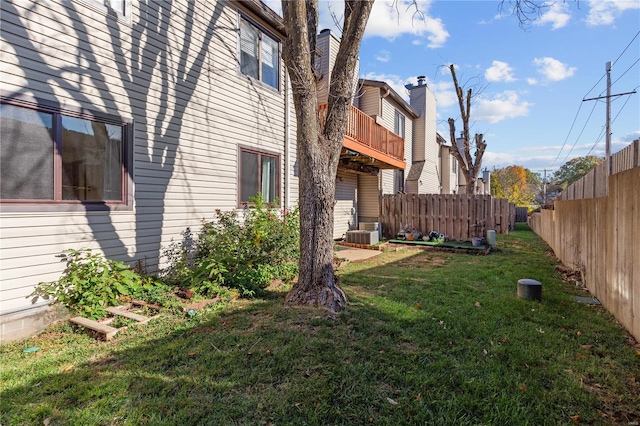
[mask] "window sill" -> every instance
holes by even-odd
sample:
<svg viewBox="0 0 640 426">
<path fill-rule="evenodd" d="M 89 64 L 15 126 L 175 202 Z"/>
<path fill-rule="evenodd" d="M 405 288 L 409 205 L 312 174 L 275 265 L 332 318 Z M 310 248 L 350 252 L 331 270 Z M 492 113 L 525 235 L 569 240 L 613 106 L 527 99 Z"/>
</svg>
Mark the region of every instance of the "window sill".
<svg viewBox="0 0 640 426">
<path fill-rule="evenodd" d="M 79 202 L 75 203 L 31 202 L 0 202 L 0 213 L 35 213 L 42 212 L 61 213 L 84 212 L 106 212 L 129 211 L 133 211 L 133 204 L 115 203 L 111 204 L 98 202 L 86 203 Z"/>
</svg>

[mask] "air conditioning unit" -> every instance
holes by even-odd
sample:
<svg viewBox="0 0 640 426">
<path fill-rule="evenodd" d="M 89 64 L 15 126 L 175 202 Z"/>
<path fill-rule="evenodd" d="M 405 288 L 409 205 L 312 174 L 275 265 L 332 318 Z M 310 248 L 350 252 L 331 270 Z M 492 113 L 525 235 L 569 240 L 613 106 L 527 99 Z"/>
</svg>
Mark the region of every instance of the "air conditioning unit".
<svg viewBox="0 0 640 426">
<path fill-rule="evenodd" d="M 359 230 L 374 231 L 378 231 L 378 239 L 381 240 L 382 238 L 382 228 L 380 223 L 378 222 L 360 222 L 359 225 Z"/>
<path fill-rule="evenodd" d="M 356 230 L 351 231 L 346 231 L 346 242 L 355 244 L 374 245 L 379 242 L 378 231 Z"/>
</svg>

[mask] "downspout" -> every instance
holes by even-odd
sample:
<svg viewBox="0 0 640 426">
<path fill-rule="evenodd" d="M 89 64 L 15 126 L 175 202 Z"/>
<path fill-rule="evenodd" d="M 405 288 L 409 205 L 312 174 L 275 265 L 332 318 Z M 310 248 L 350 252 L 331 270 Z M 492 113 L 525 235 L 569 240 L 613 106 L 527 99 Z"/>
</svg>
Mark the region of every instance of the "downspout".
<svg viewBox="0 0 640 426">
<path fill-rule="evenodd" d="M 382 118 L 383 114 L 383 100 L 389 96 L 390 94 L 390 90 L 391 89 L 387 88 L 385 93 L 380 95 L 380 103 L 379 114 Z"/>
<path fill-rule="evenodd" d="M 288 209 L 290 205 L 290 152 L 290 106 L 288 84 L 289 84 L 287 71 L 285 68 L 284 78 L 285 76 L 285 86 L 284 90 L 285 98 L 285 185 L 284 204 L 284 208 Z"/>
</svg>

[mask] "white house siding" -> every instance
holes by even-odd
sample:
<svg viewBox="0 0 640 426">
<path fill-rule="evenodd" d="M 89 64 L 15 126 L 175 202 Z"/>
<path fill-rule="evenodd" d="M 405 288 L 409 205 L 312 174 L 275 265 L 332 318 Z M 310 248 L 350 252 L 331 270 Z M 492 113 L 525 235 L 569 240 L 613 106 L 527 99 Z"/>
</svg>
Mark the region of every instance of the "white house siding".
<svg viewBox="0 0 640 426">
<path fill-rule="evenodd" d="M 360 93 L 357 98 L 357 106 L 361 111 L 370 116 L 373 117 L 380 115 L 380 89 L 377 87 L 364 87 Z"/>
<path fill-rule="evenodd" d="M 457 161 L 451 154 L 451 147 L 447 146 L 441 146 L 441 167 L 443 179 L 442 184 L 443 187 L 441 193 L 446 194 L 458 193 L 457 177 L 457 173 L 454 173 L 452 168 L 453 162 Z"/>
<path fill-rule="evenodd" d="M 49 0 L 44 2 L 2 0 L 1 7 L 0 81 L 3 95 L 18 94 L 57 102 L 65 108 L 77 107 L 134 120 L 133 205 L 132 211 L 47 213 L 25 208 L 19 212 L 3 208 L 0 214 L 0 269 L 1 273 L 0 314 L 31 306 L 29 295 L 38 282 L 57 279 L 65 267 L 56 256 L 64 249 L 89 247 L 101 250 L 106 256 L 132 263 L 142 260 L 153 270 L 157 267 L 160 250 L 187 228 L 197 231 L 202 218 L 213 218 L 215 209 L 232 210 L 238 206 L 238 146 L 250 147 L 280 155 L 280 196 L 285 195 L 285 172 L 294 170 L 295 152 L 295 130 L 290 130 L 290 163 L 285 170 L 285 136 L 284 67 L 280 75 L 281 91 L 276 91 L 239 73 L 237 61 L 238 41 L 238 10 L 228 2 L 132 2 L 131 24 L 121 22 L 82 1 Z M 289 179 L 290 200 L 286 204 L 293 205 L 297 196 L 297 180 L 291 172 Z M 291 125 L 295 128 L 295 115 L 291 106 Z"/>
<path fill-rule="evenodd" d="M 406 166 L 404 173 L 405 180 L 409 171 L 413 157 L 413 118 L 406 114 L 405 110 L 395 101 L 389 97 L 385 97 L 382 101 L 382 126 L 394 132 L 394 123 L 396 110 L 402 114 L 405 118 L 404 158 Z M 394 170 L 381 170 L 382 176 L 382 194 L 394 194 Z"/>
<path fill-rule="evenodd" d="M 358 223 L 363 222 L 375 222 L 379 221 L 379 180 L 378 176 L 360 175 L 358 177 L 358 201 L 357 206 L 358 212 Z"/>
<path fill-rule="evenodd" d="M 357 174 L 338 171 L 336 181 L 336 185 L 335 196 L 336 202 L 334 210 L 334 229 L 333 238 L 338 239 L 343 238 L 347 231 L 355 227 L 356 215 L 354 214 L 356 211 L 357 189 Z"/>
<path fill-rule="evenodd" d="M 421 174 L 417 181 L 413 186 L 417 188 L 417 193 L 440 193 L 440 166 L 438 157 L 440 146 L 436 138 L 436 99 L 426 85 L 419 85 L 412 88 L 410 92 L 410 104 L 421 116 L 414 121 L 414 132 L 413 161 L 425 161 Z"/>
<path fill-rule="evenodd" d="M 323 104 L 328 102 L 328 93 L 329 89 L 330 73 L 335 62 L 335 58 L 337 53 L 337 41 L 332 39 L 331 33 L 327 31 L 319 35 L 317 41 L 317 49 L 321 52 L 321 56 L 317 57 L 317 67 L 319 72 L 322 77 L 318 82 L 318 103 Z"/>
<path fill-rule="evenodd" d="M 426 106 L 424 117 L 419 118 L 425 120 L 425 163 L 420 180 L 419 189 L 419 193 L 439 194 L 441 190 L 441 184 L 440 180 L 442 175 L 440 168 L 440 145 L 437 141 L 436 134 L 436 101 L 435 97 L 427 86 L 426 91 Z"/>
</svg>

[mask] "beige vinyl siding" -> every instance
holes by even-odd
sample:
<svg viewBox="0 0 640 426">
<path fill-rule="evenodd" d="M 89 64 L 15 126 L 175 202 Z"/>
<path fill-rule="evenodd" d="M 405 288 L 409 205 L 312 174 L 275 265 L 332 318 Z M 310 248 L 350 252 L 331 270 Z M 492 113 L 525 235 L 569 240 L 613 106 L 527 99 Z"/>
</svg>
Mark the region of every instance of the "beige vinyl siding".
<svg viewBox="0 0 640 426">
<path fill-rule="evenodd" d="M 425 127 L 425 143 L 424 147 L 425 159 L 425 163 L 420 180 L 423 184 L 419 184 L 419 193 L 439 194 L 441 185 L 440 180 L 441 175 L 439 154 L 440 150 L 440 145 L 437 141 L 436 134 L 436 101 L 435 97 L 427 86 L 426 90 L 425 109 L 424 117 L 419 118 L 425 120 L 424 129 Z"/>
<path fill-rule="evenodd" d="M 359 175 L 358 178 L 358 222 L 375 222 L 379 221 L 379 201 L 378 176 Z"/>
<path fill-rule="evenodd" d="M 319 104 L 323 104 L 328 103 L 328 97 L 331 75 L 333 68 L 335 64 L 340 44 L 340 40 L 333 35 L 330 31 L 326 31 L 319 34 L 317 40 L 317 49 L 321 52 L 321 56 L 317 57 L 316 67 L 322 78 L 317 83 L 317 95 Z M 359 69 L 359 63 L 358 61 L 354 75 L 353 82 L 354 94 L 357 89 Z M 357 98 L 354 98 L 353 103 L 357 107 Z"/>
<path fill-rule="evenodd" d="M 421 115 L 415 121 L 413 127 L 414 135 L 414 143 L 412 149 L 414 161 L 425 161 L 419 178 L 412 182 L 407 188 L 414 193 L 440 193 L 440 179 L 441 173 L 438 155 L 440 147 L 437 141 L 436 134 L 436 101 L 434 96 L 426 85 L 414 86 L 410 94 L 410 105 Z"/>
<path fill-rule="evenodd" d="M 330 34 L 326 32 L 319 35 L 317 41 L 317 47 L 321 53 L 321 56 L 317 57 L 317 68 L 322 77 L 317 85 L 318 89 L 318 103 L 323 104 L 328 102 L 328 96 L 330 77 L 330 73 L 334 63 L 337 50 L 332 51 L 332 38 Z"/>
<path fill-rule="evenodd" d="M 405 175 L 405 180 L 411 167 L 413 143 L 413 131 L 412 118 L 405 113 L 403 108 L 396 102 L 390 98 L 382 98 L 382 126 L 394 132 L 395 113 L 397 111 L 405 117 L 404 159 L 406 164 Z M 394 194 L 394 170 L 381 170 L 381 188 L 383 194 Z"/>
<path fill-rule="evenodd" d="M 335 195 L 336 202 L 334 210 L 334 229 L 333 238 L 338 239 L 343 238 L 347 231 L 355 228 L 356 215 L 353 213 L 356 209 L 357 191 L 357 175 L 352 173 L 347 173 L 338 171 L 337 175 Z"/>
<path fill-rule="evenodd" d="M 381 190 L 383 194 L 394 194 L 394 171 L 385 169 L 380 171 L 380 176 L 379 181 L 380 179 Z M 405 176 L 406 178 L 406 173 Z"/>
<path fill-rule="evenodd" d="M 0 80 L 3 95 L 18 93 L 56 102 L 64 108 L 77 107 L 134 120 L 133 173 L 135 199 L 132 211 L 106 212 L 37 213 L 32 211 L 0 213 L 0 267 L 2 283 L 0 313 L 30 305 L 28 297 L 37 282 L 57 279 L 65 266 L 56 256 L 64 249 L 88 247 L 100 250 L 110 257 L 134 263 L 139 260 L 146 262 L 151 270 L 156 269 L 160 250 L 189 226 L 196 233 L 203 218 L 212 219 L 217 208 L 226 211 L 237 208 L 239 146 L 268 152 L 279 156 L 280 197 L 285 196 L 285 173 L 290 172 L 288 205 L 296 205 L 298 183 L 293 174 L 295 159 L 295 112 L 290 108 L 290 145 L 289 164 L 285 170 L 285 88 L 284 69 L 281 62 L 280 92 L 240 74 L 238 63 L 238 10 L 227 2 L 132 2 L 131 25 L 119 22 L 80 1 L 51 0 L 39 2 L 5 0 L 0 3 L 2 9 L 1 69 Z"/>
<path fill-rule="evenodd" d="M 373 117 L 380 115 L 380 89 L 376 87 L 366 87 L 366 86 L 362 89 L 362 93 L 358 97 L 358 108 L 366 114 Z"/>
</svg>

